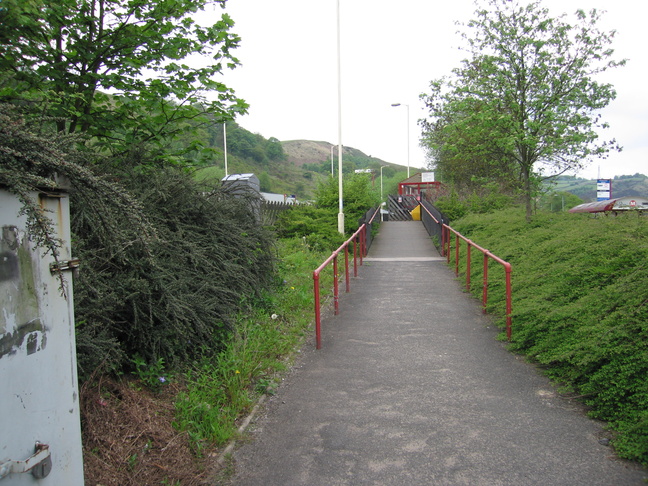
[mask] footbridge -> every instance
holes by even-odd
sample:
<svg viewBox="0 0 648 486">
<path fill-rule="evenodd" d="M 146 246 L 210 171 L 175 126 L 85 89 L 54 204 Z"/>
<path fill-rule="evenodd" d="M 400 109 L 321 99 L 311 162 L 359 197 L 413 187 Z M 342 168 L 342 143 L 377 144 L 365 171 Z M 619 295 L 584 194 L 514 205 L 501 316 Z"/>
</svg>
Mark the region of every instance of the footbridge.
<svg viewBox="0 0 648 486">
<path fill-rule="evenodd" d="M 230 485 L 322 485 L 582 485 L 645 484 L 646 472 L 615 458 L 605 439 L 607 433 L 600 423 L 588 419 L 581 405 L 562 396 L 535 367 L 508 351 L 490 317 L 484 314 L 480 302 L 469 295 L 420 221 L 387 221 L 382 224 L 366 254 L 352 250 L 338 254 L 341 263 L 347 254 L 350 264 L 362 258 L 357 275 L 352 272 L 349 293 L 342 282 L 337 312 L 322 313 L 320 330 L 322 345 L 318 350 L 314 338 L 304 349 L 276 395 L 266 401 L 264 412 L 256 417 L 249 440 L 232 454 L 234 469 Z"/>
</svg>

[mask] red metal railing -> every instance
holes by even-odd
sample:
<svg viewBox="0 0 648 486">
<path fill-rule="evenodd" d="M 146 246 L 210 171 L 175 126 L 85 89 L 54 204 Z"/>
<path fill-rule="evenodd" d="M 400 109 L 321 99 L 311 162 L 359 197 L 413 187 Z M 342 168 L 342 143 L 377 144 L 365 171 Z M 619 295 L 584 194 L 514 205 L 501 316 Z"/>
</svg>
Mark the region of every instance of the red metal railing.
<svg viewBox="0 0 648 486">
<path fill-rule="evenodd" d="M 357 278 L 358 272 L 358 259 L 361 266 L 363 262 L 363 258 L 367 255 L 367 238 L 366 234 L 367 228 L 367 223 L 365 223 L 347 240 L 324 261 L 313 273 L 314 287 L 314 300 L 316 332 L 316 348 L 321 350 L 321 326 L 320 291 L 320 274 L 328 265 L 332 263 L 333 269 L 333 285 L 334 311 L 335 315 L 339 315 L 339 288 L 338 257 L 344 251 L 344 259 L 346 292 L 350 292 L 349 246 L 353 243 L 353 276 Z M 380 210 L 376 209 L 368 224 L 371 224 Z"/>
<path fill-rule="evenodd" d="M 470 292 L 471 276 L 471 249 L 474 248 L 483 253 L 483 272 L 482 295 L 482 311 L 486 314 L 486 309 L 488 297 L 488 268 L 489 258 L 503 266 L 505 273 L 506 323 L 506 337 L 510 341 L 512 334 L 512 301 L 511 278 L 512 268 L 510 264 L 467 238 L 446 224 L 442 224 L 442 248 L 443 256 L 447 256 L 447 261 L 450 265 L 451 251 L 451 234 L 455 234 L 455 275 L 459 277 L 460 243 L 463 239 L 467 246 L 466 257 L 466 289 Z M 436 223 L 440 224 L 438 220 L 426 209 L 424 205 L 420 205 Z"/>
</svg>

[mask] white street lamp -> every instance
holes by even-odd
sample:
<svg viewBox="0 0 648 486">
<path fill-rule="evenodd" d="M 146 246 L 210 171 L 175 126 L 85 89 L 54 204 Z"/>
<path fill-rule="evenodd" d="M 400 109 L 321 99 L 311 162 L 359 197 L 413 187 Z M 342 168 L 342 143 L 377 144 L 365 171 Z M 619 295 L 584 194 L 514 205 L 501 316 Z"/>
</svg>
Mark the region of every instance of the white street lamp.
<svg viewBox="0 0 648 486">
<path fill-rule="evenodd" d="M 340 0 L 337 0 L 337 72 L 338 94 L 338 170 L 339 202 L 338 225 L 338 231 L 344 235 L 343 189 L 342 168 L 343 161 L 342 158 L 342 124 L 341 79 L 341 58 L 340 35 Z"/>
<path fill-rule="evenodd" d="M 228 175 L 228 171 L 227 150 L 227 143 L 226 126 L 226 122 L 224 122 L 223 125 L 224 145 L 224 161 L 225 177 L 229 176 Z"/>
<path fill-rule="evenodd" d="M 410 139 L 409 132 L 409 104 L 394 103 L 390 105 L 393 107 L 404 106 L 407 108 L 407 164 L 407 176 L 409 179 L 410 175 L 410 148 L 409 137 Z"/>
</svg>

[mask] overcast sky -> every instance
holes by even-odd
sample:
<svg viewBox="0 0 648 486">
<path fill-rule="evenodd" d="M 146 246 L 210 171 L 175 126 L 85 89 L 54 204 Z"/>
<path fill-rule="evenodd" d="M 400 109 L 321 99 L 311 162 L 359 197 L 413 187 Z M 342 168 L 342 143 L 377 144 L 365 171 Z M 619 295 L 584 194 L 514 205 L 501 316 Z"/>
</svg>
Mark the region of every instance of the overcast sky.
<svg viewBox="0 0 648 486">
<path fill-rule="evenodd" d="M 342 115 L 342 143 L 389 162 L 407 165 L 408 127 L 411 170 L 427 166 L 424 152 L 419 146 L 420 129 L 416 121 L 426 115 L 418 95 L 428 91 L 429 81 L 448 74 L 466 55 L 457 48 L 461 45 L 455 22 L 472 19 L 475 7 L 472 0 L 451 0 L 443 2 L 427 0 L 340 0 Z M 275 137 L 282 141 L 301 139 L 338 143 L 336 0 L 228 0 L 226 10 L 235 22 L 234 32 L 242 37 L 241 47 L 235 51 L 243 66 L 225 73 L 224 82 L 250 104 L 249 114 L 236 119 L 241 126 L 266 138 Z M 648 3 L 634 0 L 543 0 L 553 16 L 568 13 L 570 22 L 577 8 L 606 10 L 601 28 L 619 31 L 613 45 L 616 58 L 628 58 L 628 65 L 610 71 L 603 80 L 615 85 L 618 96 L 602 114 L 612 127 L 605 132 L 608 138 L 614 137 L 624 148 L 623 152 L 611 154 L 607 160 L 595 161 L 578 175 L 591 178 L 648 172 L 648 97 L 646 93 L 648 73 Z M 220 15 L 220 8 L 207 13 Z"/>
</svg>

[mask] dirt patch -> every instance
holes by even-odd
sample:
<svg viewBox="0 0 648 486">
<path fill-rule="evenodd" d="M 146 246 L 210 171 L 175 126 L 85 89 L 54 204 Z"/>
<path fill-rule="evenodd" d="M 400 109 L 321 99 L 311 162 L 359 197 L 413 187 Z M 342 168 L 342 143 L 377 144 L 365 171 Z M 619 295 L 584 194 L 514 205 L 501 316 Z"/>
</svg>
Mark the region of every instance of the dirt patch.
<svg viewBox="0 0 648 486">
<path fill-rule="evenodd" d="M 174 398 L 180 390 L 180 385 L 171 384 L 158 393 L 154 393 L 140 387 L 136 381 L 104 379 L 84 387 L 81 393 L 81 405 L 83 436 L 85 484 L 89 486 L 126 486 L 159 485 L 163 484 L 188 486 L 212 484 L 213 472 L 207 465 L 214 463 L 213 457 L 198 459 L 193 453 L 186 433 L 178 432 L 172 425 L 174 417 Z"/>
<path fill-rule="evenodd" d="M 293 140 L 291 141 L 282 141 L 281 144 L 289 162 L 300 168 L 306 163 L 311 164 L 318 164 L 325 161 L 330 161 L 331 147 L 333 146 L 335 160 L 338 156 L 337 149 L 337 145 L 333 145 L 328 142 L 304 140 Z M 372 160 L 383 165 L 388 164 L 380 159 L 369 157 L 359 150 L 355 149 L 351 147 L 343 146 L 343 157 L 353 156 Z"/>
</svg>

